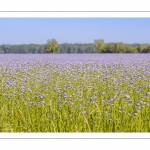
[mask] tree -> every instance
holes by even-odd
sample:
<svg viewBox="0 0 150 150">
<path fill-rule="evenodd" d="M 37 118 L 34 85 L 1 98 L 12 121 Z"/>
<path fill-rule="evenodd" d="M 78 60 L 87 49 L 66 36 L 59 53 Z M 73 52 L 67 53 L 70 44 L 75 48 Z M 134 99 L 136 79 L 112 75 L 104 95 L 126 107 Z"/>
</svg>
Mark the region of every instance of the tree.
<svg viewBox="0 0 150 150">
<path fill-rule="evenodd" d="M 116 45 L 113 43 L 108 43 L 105 48 L 106 53 L 115 53 L 116 51 Z"/>
<path fill-rule="evenodd" d="M 4 51 L 4 50 L 0 48 L 0 54 L 5 52 Z"/>
<path fill-rule="evenodd" d="M 117 43 L 116 42 L 115 49 L 116 53 L 125 53 L 125 45 L 121 42 Z"/>
<path fill-rule="evenodd" d="M 58 53 L 60 48 L 60 47 L 58 43 L 55 39 L 51 39 L 53 40 L 48 40 L 44 50 L 45 53 Z"/>
<path fill-rule="evenodd" d="M 138 53 L 138 52 L 137 48 L 132 46 L 128 46 L 128 50 L 127 48 L 126 53 Z"/>
<path fill-rule="evenodd" d="M 140 47 L 140 52 L 143 53 L 150 53 L 150 45 L 146 44 L 141 44 Z"/>
<path fill-rule="evenodd" d="M 94 46 L 96 49 L 98 53 L 102 53 L 105 52 L 105 47 L 104 40 L 94 40 Z"/>
</svg>

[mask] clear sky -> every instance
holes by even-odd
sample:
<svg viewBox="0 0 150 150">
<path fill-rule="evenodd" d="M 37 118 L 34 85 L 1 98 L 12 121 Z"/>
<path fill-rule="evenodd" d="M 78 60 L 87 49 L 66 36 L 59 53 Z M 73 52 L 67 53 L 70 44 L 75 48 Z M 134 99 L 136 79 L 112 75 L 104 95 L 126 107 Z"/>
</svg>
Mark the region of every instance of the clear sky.
<svg viewBox="0 0 150 150">
<path fill-rule="evenodd" d="M 53 38 L 57 40 L 59 44 L 64 43 L 93 43 L 95 39 L 104 39 L 104 43 L 113 42 L 136 43 L 150 43 L 150 18 L 0 18 L 0 45 L 5 44 L 46 44 L 47 40 Z"/>
</svg>

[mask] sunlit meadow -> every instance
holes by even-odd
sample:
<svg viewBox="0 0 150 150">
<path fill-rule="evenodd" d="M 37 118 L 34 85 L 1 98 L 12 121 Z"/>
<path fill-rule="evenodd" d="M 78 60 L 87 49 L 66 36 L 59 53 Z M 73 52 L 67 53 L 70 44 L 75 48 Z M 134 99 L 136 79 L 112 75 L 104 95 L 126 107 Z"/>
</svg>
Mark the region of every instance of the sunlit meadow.
<svg viewBox="0 0 150 150">
<path fill-rule="evenodd" d="M 1 54 L 0 57 L 0 132 L 150 132 L 150 54 L 21 54 Z"/>
</svg>

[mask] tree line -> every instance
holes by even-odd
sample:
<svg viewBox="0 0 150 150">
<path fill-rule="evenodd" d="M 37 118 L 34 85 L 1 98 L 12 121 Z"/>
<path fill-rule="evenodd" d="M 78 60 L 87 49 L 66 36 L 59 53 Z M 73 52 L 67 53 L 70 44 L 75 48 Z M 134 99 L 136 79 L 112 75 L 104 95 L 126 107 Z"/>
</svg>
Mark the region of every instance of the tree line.
<svg viewBox="0 0 150 150">
<path fill-rule="evenodd" d="M 94 43 L 83 44 L 79 43 L 71 44 L 68 43 L 58 44 L 58 42 L 54 39 L 47 41 L 47 44 L 39 45 L 35 44 L 31 44 L 25 45 L 27 44 L 19 45 L 0 45 L 0 53 L 150 53 L 150 44 L 126 44 L 121 42 L 115 43 L 104 43 L 104 41 L 103 39 L 95 40 Z"/>
</svg>

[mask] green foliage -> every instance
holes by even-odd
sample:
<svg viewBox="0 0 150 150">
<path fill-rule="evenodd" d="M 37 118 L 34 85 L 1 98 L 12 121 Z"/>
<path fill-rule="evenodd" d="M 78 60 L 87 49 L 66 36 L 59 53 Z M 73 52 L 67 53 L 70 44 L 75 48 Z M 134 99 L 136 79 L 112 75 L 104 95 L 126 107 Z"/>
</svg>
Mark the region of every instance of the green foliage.
<svg viewBox="0 0 150 150">
<path fill-rule="evenodd" d="M 43 53 L 44 47 L 44 45 L 29 44 L 29 45 L 24 44 L 22 45 L 1 45 L 0 48 L 0 53 Z"/>
<path fill-rule="evenodd" d="M 99 39 L 101 40 L 96 40 L 94 41 L 94 45 L 98 53 L 105 52 L 106 52 L 105 49 L 105 47 L 104 40 Z"/>
<path fill-rule="evenodd" d="M 61 44 L 60 47 L 60 53 L 96 53 L 96 51 L 93 45 L 94 44 L 87 43 L 89 44 L 76 44 L 78 43 L 73 44 L 63 43 L 65 44 Z"/>
<path fill-rule="evenodd" d="M 58 53 L 60 48 L 57 41 L 54 39 L 50 40 L 48 40 L 44 50 L 45 53 Z"/>
<path fill-rule="evenodd" d="M 113 43 L 108 43 L 105 48 L 105 52 L 110 53 L 114 53 L 116 50 L 116 45 Z"/>
<path fill-rule="evenodd" d="M 94 43 L 73 43 L 75 44 L 66 43 L 60 44 L 58 45 L 57 41 L 54 39 L 50 40 L 49 39 L 46 45 L 29 44 L 29 45 L 24 44 L 22 45 L 1 45 L 0 48 L 0 53 L 150 53 L 150 44 L 125 44 L 121 42 L 115 43 L 104 43 L 104 40 L 95 40 Z"/>
<path fill-rule="evenodd" d="M 146 44 L 141 44 L 139 49 L 141 53 L 150 53 L 150 45 Z"/>
<path fill-rule="evenodd" d="M 4 53 L 4 50 L 0 48 L 0 54 Z"/>
</svg>

